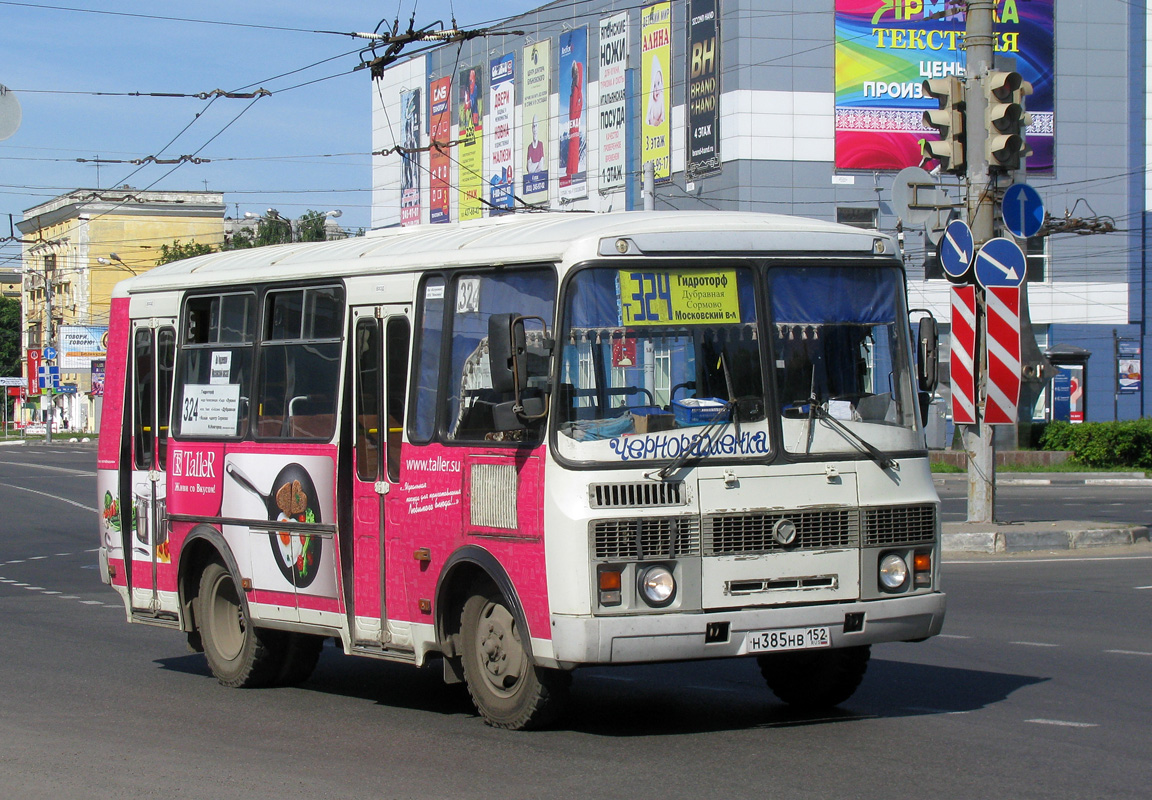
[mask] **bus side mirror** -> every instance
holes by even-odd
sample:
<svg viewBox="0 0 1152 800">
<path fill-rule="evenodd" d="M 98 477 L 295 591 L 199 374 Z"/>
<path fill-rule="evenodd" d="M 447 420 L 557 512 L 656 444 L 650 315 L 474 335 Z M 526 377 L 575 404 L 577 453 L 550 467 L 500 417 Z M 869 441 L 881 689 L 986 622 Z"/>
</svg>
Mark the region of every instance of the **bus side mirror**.
<svg viewBox="0 0 1152 800">
<path fill-rule="evenodd" d="M 502 394 L 513 393 L 524 387 L 527 380 L 526 338 L 523 318 L 517 313 L 492 314 L 489 319 L 488 331 L 489 364 L 493 390 Z"/>
<path fill-rule="evenodd" d="M 918 352 L 917 365 L 919 389 L 923 392 L 931 393 L 935 391 L 938 381 L 939 338 L 937 321 L 932 317 L 924 317 L 918 323 Z"/>
</svg>

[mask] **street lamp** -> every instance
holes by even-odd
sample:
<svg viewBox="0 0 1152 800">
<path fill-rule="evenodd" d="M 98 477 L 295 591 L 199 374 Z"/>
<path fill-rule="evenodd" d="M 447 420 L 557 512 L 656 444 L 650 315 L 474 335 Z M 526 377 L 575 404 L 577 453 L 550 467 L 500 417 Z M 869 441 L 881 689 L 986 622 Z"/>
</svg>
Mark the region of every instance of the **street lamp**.
<svg viewBox="0 0 1152 800">
<path fill-rule="evenodd" d="M 115 252 L 109 254 L 109 258 L 99 257 L 96 259 L 98 263 L 104 266 L 108 266 L 128 271 L 134 275 L 138 275 L 138 272 L 126 264 Z"/>
</svg>

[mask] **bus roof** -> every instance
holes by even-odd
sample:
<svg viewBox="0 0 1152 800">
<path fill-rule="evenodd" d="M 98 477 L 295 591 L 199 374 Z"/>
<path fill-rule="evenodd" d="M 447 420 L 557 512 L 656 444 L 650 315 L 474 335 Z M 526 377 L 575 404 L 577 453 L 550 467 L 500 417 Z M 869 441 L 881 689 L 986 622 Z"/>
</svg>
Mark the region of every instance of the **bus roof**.
<svg viewBox="0 0 1152 800">
<path fill-rule="evenodd" d="M 894 252 L 890 240 L 884 234 L 829 222 L 772 214 L 713 211 L 663 211 L 653 212 L 515 214 L 471 222 L 375 230 L 363 236 L 328 242 L 300 243 L 218 252 L 166 264 L 118 284 L 114 296 L 185 288 L 245 284 L 273 279 L 304 279 L 317 276 L 336 277 L 431 268 L 522 263 L 577 262 L 601 255 L 618 256 L 617 240 L 628 240 L 626 254 L 657 255 L 721 253 L 822 252 L 864 255 Z M 882 249 L 875 250 L 877 239 L 882 241 Z"/>
</svg>

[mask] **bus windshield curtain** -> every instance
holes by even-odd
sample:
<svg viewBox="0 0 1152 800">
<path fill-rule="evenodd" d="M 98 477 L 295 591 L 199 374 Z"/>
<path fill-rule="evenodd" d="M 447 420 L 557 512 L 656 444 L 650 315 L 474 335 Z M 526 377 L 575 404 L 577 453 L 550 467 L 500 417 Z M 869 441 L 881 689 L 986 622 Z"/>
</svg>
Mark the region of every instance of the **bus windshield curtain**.
<svg viewBox="0 0 1152 800">
<path fill-rule="evenodd" d="M 780 267 L 769 270 L 769 282 L 773 319 L 776 324 L 859 324 L 864 325 L 891 324 L 896 321 L 900 291 L 898 270 L 851 267 Z"/>
</svg>

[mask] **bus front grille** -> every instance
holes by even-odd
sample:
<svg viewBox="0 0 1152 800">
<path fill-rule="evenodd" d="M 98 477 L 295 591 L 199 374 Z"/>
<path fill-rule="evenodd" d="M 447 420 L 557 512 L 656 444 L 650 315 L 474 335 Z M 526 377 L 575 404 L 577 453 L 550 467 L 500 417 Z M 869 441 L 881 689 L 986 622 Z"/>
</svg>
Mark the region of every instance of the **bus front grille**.
<svg viewBox="0 0 1152 800">
<path fill-rule="evenodd" d="M 589 489 L 590 508 L 641 508 L 684 505 L 686 501 L 683 482 L 662 482 L 645 481 L 641 482 L 590 484 Z"/>
<path fill-rule="evenodd" d="M 782 551 L 839 549 L 855 547 L 859 544 L 859 510 L 852 508 L 833 509 L 716 514 L 705 517 L 703 528 L 703 550 L 705 556 L 718 556 L 752 554 Z M 780 520 L 789 520 L 795 527 L 795 537 L 785 545 L 774 537 L 775 527 Z"/>
<path fill-rule="evenodd" d="M 602 560 L 635 560 L 678 557 L 700 554 L 700 533 L 698 519 L 692 516 L 676 516 L 672 517 L 647 517 L 593 521 L 590 525 L 595 557 Z"/>
<path fill-rule="evenodd" d="M 936 527 L 936 504 L 922 504 L 918 505 L 867 508 L 863 510 L 864 546 L 883 546 L 930 543 L 934 540 Z"/>
</svg>

